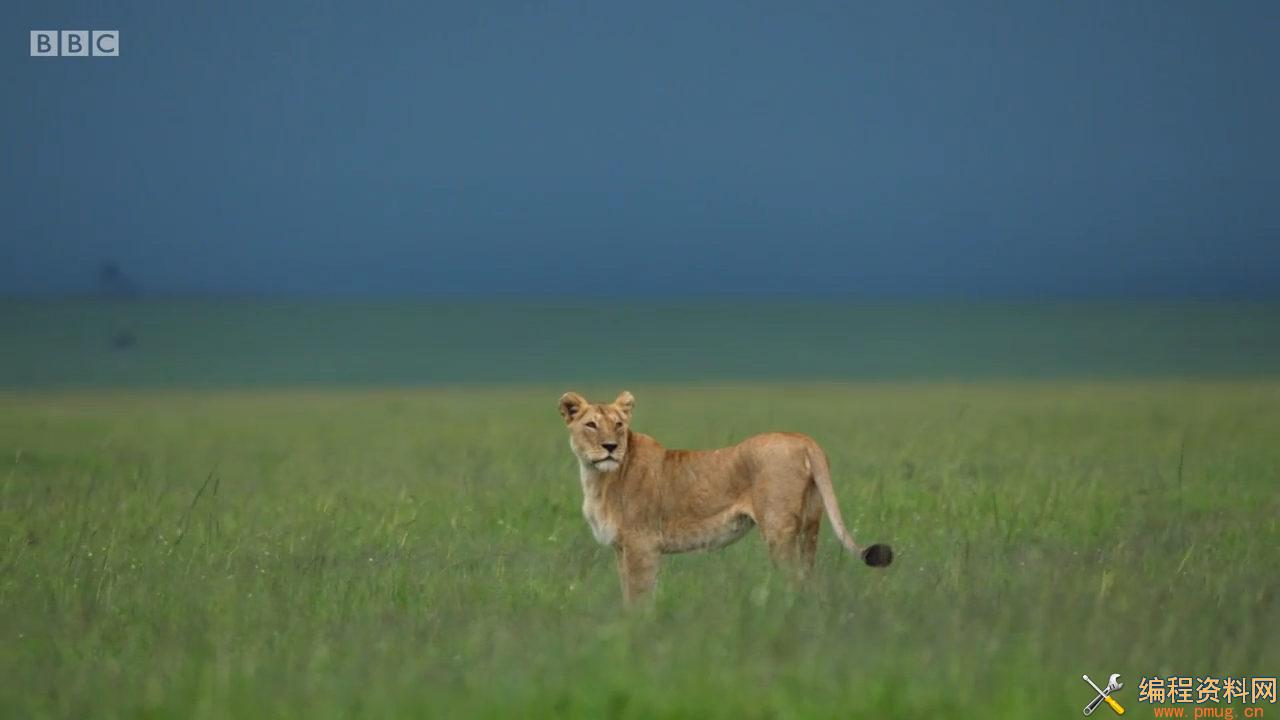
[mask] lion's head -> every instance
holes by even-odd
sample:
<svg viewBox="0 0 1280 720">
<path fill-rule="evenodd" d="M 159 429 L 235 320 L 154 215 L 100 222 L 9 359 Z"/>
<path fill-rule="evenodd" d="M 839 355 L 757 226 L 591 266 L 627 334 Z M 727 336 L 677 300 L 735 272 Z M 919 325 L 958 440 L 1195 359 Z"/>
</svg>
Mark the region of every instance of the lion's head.
<svg viewBox="0 0 1280 720">
<path fill-rule="evenodd" d="M 611 472 L 619 468 L 628 450 L 628 431 L 635 400 L 631 393 L 624 391 L 610 404 L 590 404 L 579 393 L 567 392 L 559 400 L 559 410 L 569 428 L 571 448 L 582 464 L 603 472 Z"/>
</svg>

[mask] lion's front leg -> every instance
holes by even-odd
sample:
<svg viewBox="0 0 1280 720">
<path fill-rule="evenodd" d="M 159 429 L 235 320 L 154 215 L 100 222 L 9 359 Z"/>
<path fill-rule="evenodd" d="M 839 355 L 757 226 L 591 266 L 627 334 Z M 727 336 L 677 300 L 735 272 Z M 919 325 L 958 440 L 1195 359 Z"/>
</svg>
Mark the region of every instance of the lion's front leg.
<svg viewBox="0 0 1280 720">
<path fill-rule="evenodd" d="M 652 547 L 638 544 L 619 544 L 615 548 L 618 570 L 623 591 L 624 603 L 627 607 L 632 607 L 638 602 L 650 596 L 655 585 L 659 562 L 660 554 L 656 546 Z"/>
</svg>

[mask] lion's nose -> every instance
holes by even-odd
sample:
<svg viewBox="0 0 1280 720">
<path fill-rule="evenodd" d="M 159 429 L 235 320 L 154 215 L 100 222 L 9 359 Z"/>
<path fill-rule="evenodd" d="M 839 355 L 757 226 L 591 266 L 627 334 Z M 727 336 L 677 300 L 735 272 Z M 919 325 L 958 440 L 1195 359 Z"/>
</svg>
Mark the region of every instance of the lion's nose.
<svg viewBox="0 0 1280 720">
<path fill-rule="evenodd" d="M 607 451 L 611 453 L 618 447 L 618 443 L 607 442 L 605 443 L 601 443 L 601 446 Z"/>
</svg>

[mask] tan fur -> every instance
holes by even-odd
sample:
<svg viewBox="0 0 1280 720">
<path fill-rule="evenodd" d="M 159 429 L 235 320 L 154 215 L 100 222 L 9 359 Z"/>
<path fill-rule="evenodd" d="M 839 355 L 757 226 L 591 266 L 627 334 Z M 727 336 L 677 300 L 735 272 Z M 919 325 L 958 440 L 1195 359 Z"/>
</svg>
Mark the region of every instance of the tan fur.
<svg viewBox="0 0 1280 720">
<path fill-rule="evenodd" d="M 629 429 L 635 398 L 625 391 L 611 404 L 591 404 L 573 391 L 560 398 L 560 411 L 570 431 L 570 446 L 578 460 L 584 498 L 583 512 L 597 541 L 615 548 L 625 601 L 630 605 L 654 588 L 660 555 L 724 547 L 759 525 L 773 561 L 803 574 L 813 567 L 821 518 L 824 508 L 840 541 L 851 551 L 861 554 L 868 564 L 880 566 L 890 563 L 893 552 L 885 545 L 857 546 L 843 525 L 832 486 L 825 452 L 809 436 L 791 433 L 758 434 L 730 447 L 705 451 L 667 450 L 652 438 Z"/>
</svg>

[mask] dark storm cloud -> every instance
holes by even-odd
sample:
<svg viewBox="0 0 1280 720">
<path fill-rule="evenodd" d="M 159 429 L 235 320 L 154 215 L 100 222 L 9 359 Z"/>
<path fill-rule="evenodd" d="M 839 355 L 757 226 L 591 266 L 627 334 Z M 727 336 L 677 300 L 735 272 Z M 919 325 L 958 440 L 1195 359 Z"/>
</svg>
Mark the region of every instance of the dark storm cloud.
<svg viewBox="0 0 1280 720">
<path fill-rule="evenodd" d="M 179 292 L 396 294 L 437 293 L 804 293 L 871 295 L 1267 295 L 1280 286 L 1280 204 L 1277 6 L 1269 2 L 879 3 L 614 4 L 555 2 L 381 6 L 299 3 L 203 4 L 8 6 L 0 190 L 3 230 L 0 293 L 75 292 L 92 286 L 96 264 L 112 257 L 151 290 Z M 26 58 L 28 29 L 120 29 L 120 58 Z"/>
</svg>

